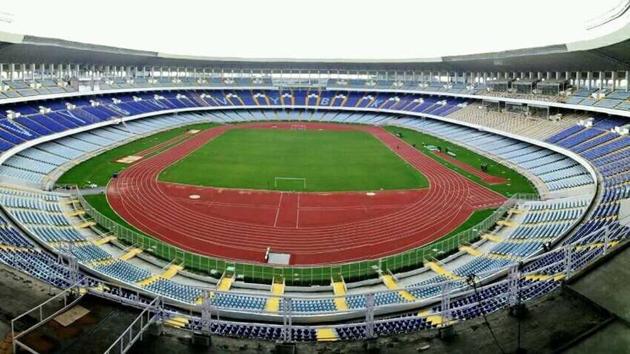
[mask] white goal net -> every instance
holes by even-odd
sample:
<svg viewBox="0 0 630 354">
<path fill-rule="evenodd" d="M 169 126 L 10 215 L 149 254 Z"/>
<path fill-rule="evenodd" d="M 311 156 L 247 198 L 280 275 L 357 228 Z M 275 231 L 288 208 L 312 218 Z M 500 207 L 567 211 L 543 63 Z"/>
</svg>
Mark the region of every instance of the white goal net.
<svg viewBox="0 0 630 354">
<path fill-rule="evenodd" d="M 290 129 L 291 130 L 297 130 L 302 131 L 306 130 L 306 125 L 302 124 L 291 124 Z"/>
</svg>

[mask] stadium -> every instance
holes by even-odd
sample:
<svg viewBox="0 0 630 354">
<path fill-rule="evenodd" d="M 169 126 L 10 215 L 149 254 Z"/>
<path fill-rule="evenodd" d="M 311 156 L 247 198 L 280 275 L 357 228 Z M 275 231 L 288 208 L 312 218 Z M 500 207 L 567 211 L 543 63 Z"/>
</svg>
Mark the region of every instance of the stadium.
<svg viewBox="0 0 630 354">
<path fill-rule="evenodd" d="M 624 353 L 630 351 L 628 283 L 630 212 L 630 1 L 623 1 L 587 25 L 591 38 L 561 44 L 418 59 L 271 59 L 172 54 L 12 32 L 10 25 L 0 36 L 0 353 L 347 353 L 483 352 L 488 353 Z M 0 22 L 12 23 L 11 14 L 0 12 Z"/>
</svg>

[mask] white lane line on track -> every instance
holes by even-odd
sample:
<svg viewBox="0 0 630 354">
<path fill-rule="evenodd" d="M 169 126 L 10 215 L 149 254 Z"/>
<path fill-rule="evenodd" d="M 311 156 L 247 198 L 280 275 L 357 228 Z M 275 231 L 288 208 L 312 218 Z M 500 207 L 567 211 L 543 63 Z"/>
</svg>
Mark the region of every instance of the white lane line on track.
<svg viewBox="0 0 630 354">
<path fill-rule="evenodd" d="M 274 223 L 274 227 L 278 226 L 277 225 L 277 221 L 279 216 L 281 204 L 284 193 L 282 192 L 281 191 L 278 204 L 275 218 Z"/>
<path fill-rule="evenodd" d="M 297 197 L 296 214 L 296 223 L 295 227 L 296 229 L 299 228 L 299 224 L 300 208 L 300 194 L 302 193 L 297 193 Z"/>
</svg>

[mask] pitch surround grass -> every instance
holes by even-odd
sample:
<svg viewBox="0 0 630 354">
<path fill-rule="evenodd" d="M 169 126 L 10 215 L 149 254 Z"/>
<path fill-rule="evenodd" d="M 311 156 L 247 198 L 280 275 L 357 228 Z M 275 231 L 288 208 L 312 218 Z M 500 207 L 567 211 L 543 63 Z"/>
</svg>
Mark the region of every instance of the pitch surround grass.
<svg viewBox="0 0 630 354">
<path fill-rule="evenodd" d="M 238 128 L 227 131 L 166 169 L 159 175 L 161 181 L 201 186 L 248 189 L 317 192 L 397 190 L 423 188 L 429 186 L 426 178 L 419 172 L 369 133 L 358 131 L 259 129 Z"/>
<path fill-rule="evenodd" d="M 420 266 L 428 256 L 434 258 L 436 248 L 447 255 L 449 250 L 439 247 L 451 244 L 447 241 L 456 236 L 457 232 L 471 227 L 490 214 L 493 210 L 477 210 L 465 223 L 435 243 L 378 260 L 365 261 L 342 265 L 301 268 L 287 267 L 257 266 L 241 263 L 229 263 L 224 260 L 200 256 L 191 253 L 183 252 L 177 262 L 183 261 L 189 270 L 198 271 L 203 273 L 222 272 L 229 266 L 238 274 L 242 274 L 247 281 L 268 283 L 275 277 L 282 277 L 290 284 L 296 285 L 329 284 L 331 277 L 341 275 L 349 282 L 374 277 L 374 266 L 394 272 Z M 87 181 L 94 181 L 100 178 L 103 186 L 108 180 L 113 172 L 118 172 L 129 166 L 112 162 L 119 158 L 131 155 L 194 128 L 203 130 L 214 127 L 216 124 L 198 124 L 173 129 L 131 142 L 99 155 L 76 166 L 62 177 L 64 183 L 81 185 Z M 146 235 L 125 222 L 111 207 L 103 194 L 85 197 L 89 203 L 86 207 L 96 209 L 95 213 L 102 213 L 116 223 L 137 233 L 138 237 L 132 240 L 121 237 L 122 241 L 141 247 L 170 262 L 179 251 L 171 245 L 157 241 L 150 236 Z M 438 138 L 417 132 L 396 127 L 386 127 L 392 134 L 403 131 L 406 142 L 416 144 L 421 151 L 433 156 L 423 148 L 423 144 L 432 144 L 443 145 L 445 142 Z M 505 185 L 505 189 L 492 185 L 486 186 L 508 196 L 516 192 L 536 192 L 524 176 L 517 178 L 511 178 L 511 183 Z M 470 158 L 466 163 L 476 166 L 482 157 L 464 148 L 448 142 L 449 149 L 457 149 L 458 159 Z M 508 173 L 519 174 L 493 161 L 497 171 L 492 168 L 489 173 L 504 176 Z M 447 164 L 447 166 L 478 183 L 485 184 L 474 177 Z M 94 167 L 102 165 L 108 166 L 108 170 L 103 172 Z M 453 250 L 458 247 L 458 243 L 452 243 Z"/>
</svg>

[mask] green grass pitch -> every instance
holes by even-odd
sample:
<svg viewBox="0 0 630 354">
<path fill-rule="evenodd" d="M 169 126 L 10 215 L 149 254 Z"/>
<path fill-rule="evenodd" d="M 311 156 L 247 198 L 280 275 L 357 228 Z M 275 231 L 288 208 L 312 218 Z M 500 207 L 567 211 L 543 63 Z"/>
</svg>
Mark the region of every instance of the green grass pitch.
<svg viewBox="0 0 630 354">
<path fill-rule="evenodd" d="M 389 126 L 384 128 L 392 134 L 402 133 L 402 139 L 410 144 L 415 144 L 418 149 L 428 156 L 471 180 L 503 195 L 509 197 L 517 193 L 538 194 L 536 189 L 528 179 L 516 171 L 499 163 L 456 144 L 433 136 L 409 129 Z M 446 147 L 457 155 L 457 159 L 467 164 L 476 168 L 485 163 L 489 166 L 488 174 L 505 178 L 507 181 L 503 184 L 490 184 L 486 183 L 478 177 L 452 164 L 433 153 L 424 145 L 430 145 Z"/>
<path fill-rule="evenodd" d="M 113 173 L 120 172 L 131 165 L 116 162 L 116 160 L 126 156 L 132 155 L 143 150 L 150 148 L 170 139 L 180 135 L 191 129 L 208 129 L 217 125 L 213 123 L 200 123 L 172 129 L 141 138 L 108 151 L 83 162 L 75 166 L 63 174 L 56 183 L 59 185 L 76 185 L 82 187 L 88 184 L 93 183 L 99 186 L 105 186 L 111 178 Z"/>
<path fill-rule="evenodd" d="M 428 185 L 427 179 L 379 141 L 368 133 L 356 131 L 306 131 L 261 129 L 234 129 L 223 134 L 168 168 L 160 176 L 160 180 L 185 184 L 231 188 L 293 190 L 306 191 L 362 191 L 422 188 Z M 282 180 L 276 181 L 276 177 L 304 178 L 305 180 Z"/>
</svg>

